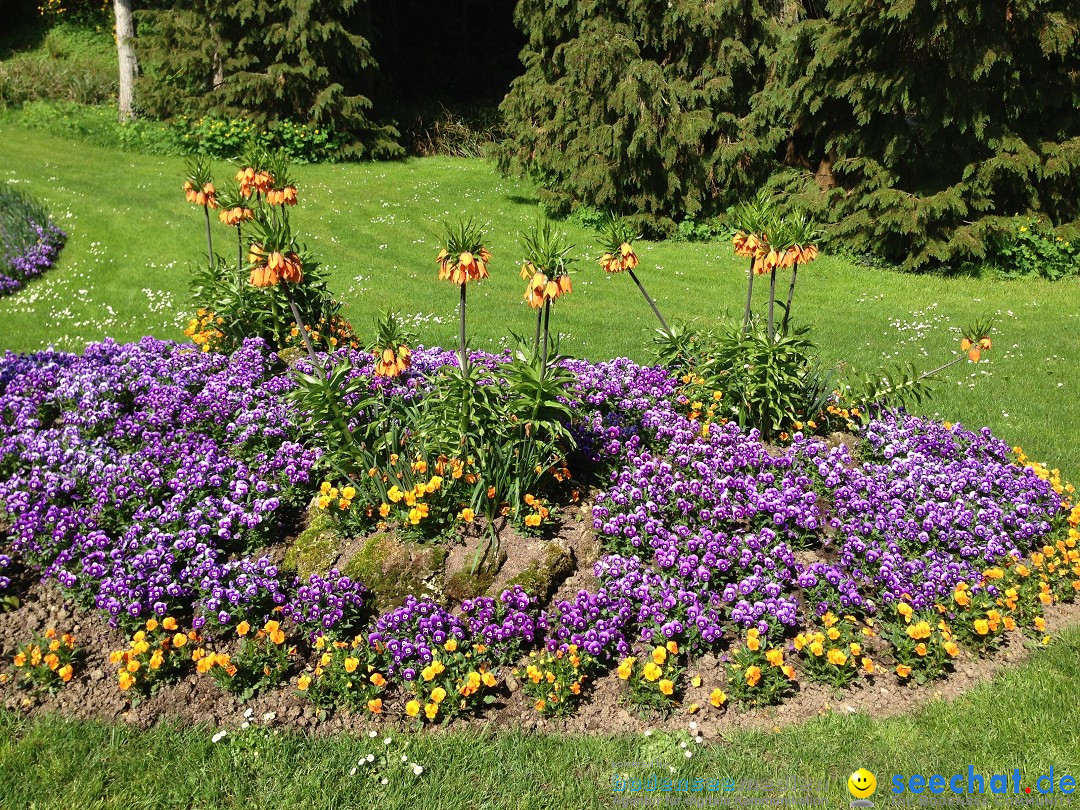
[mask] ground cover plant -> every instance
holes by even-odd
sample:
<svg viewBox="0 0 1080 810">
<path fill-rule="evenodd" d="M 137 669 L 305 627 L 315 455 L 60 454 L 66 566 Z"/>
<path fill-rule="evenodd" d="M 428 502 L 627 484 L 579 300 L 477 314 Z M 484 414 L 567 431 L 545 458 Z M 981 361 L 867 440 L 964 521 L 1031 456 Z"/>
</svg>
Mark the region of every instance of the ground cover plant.
<svg viewBox="0 0 1080 810">
<path fill-rule="evenodd" d="M 148 657 L 132 671 L 121 653 L 118 685 L 125 691 L 138 682 L 140 669 L 156 674 L 155 649 L 176 648 L 192 667 L 206 658 L 203 635 L 225 640 L 258 627 L 276 645 L 300 646 L 326 667 L 334 661 L 321 647 L 344 641 L 362 649 L 349 671 L 370 658 L 378 686 L 431 682 L 465 649 L 464 670 L 447 681 L 462 701 L 469 694 L 473 672 L 487 686 L 496 683 L 497 653 L 508 641 L 518 653 L 539 645 L 552 654 L 587 655 L 609 669 L 629 655 L 671 668 L 678 657 L 742 646 L 798 677 L 772 650 L 794 649 L 794 635 L 821 621 L 831 635 L 837 616 L 875 628 L 863 642 L 866 652 L 905 681 L 935 643 L 946 651 L 924 675 L 935 678 L 961 645 L 977 653 L 991 623 L 1007 618 L 1038 641 L 1045 641 L 1042 607 L 1074 598 L 1080 578 L 1076 525 L 1080 510 L 1068 506 L 1071 491 L 989 434 L 890 412 L 868 422 L 855 451 L 800 434 L 783 450 L 772 450 L 732 421 L 708 431 L 679 412 L 678 381 L 661 371 L 627 364 L 564 361 L 577 375 L 566 391 L 578 403 L 571 425 L 583 450 L 579 469 L 612 470 L 599 480 L 593 524 L 608 553 L 593 568 L 600 587 L 544 606 L 524 593 L 506 591 L 484 606 L 466 604 L 466 623 L 426 596 L 366 626 L 362 585 L 336 573 L 303 581 L 268 564 L 261 549 L 278 538 L 318 489 L 313 471 L 323 450 L 305 448 L 290 435 L 292 377 L 254 340 L 230 357 L 148 338 L 139 344 L 94 346 L 82 357 L 57 353 L 10 357 L 3 362 L 3 501 L 9 511 L 10 567 L 54 581 L 74 602 L 102 611 L 112 624 L 135 634 L 128 654 Z M 426 350 L 416 350 L 417 365 L 396 381 L 400 391 L 418 391 Z M 746 684 L 726 691 L 736 696 L 759 685 L 761 665 L 742 661 Z M 355 371 L 377 386 L 373 358 L 354 353 Z M 676 684 L 643 668 L 639 676 L 669 697 Z M 446 694 L 423 692 L 428 719 L 434 719 Z M 429 361 L 436 369 L 456 356 L 437 350 Z M 386 697 L 366 705 L 376 715 L 390 709 Z M 464 499 L 448 507 L 465 526 Z M 1022 586 L 1005 594 L 1006 571 Z M 1057 577 L 1047 574 L 1046 558 L 1056 559 Z M 908 511 L 897 511 L 897 493 L 904 493 Z M 496 364 L 497 359 L 474 354 L 475 362 Z"/>
</svg>

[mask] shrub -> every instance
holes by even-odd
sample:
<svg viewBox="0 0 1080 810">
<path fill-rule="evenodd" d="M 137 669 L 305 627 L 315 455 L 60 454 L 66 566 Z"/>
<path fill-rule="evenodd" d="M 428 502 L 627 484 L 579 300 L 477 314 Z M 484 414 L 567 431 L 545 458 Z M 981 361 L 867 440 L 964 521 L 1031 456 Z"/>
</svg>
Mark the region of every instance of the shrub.
<svg viewBox="0 0 1080 810">
<path fill-rule="evenodd" d="M 401 130 L 401 142 L 409 154 L 423 156 L 444 156 L 470 158 L 484 157 L 491 153 L 503 135 L 503 124 L 497 108 L 478 106 L 463 112 L 449 109 L 441 104 L 435 108 L 426 108 L 402 117 Z"/>
<path fill-rule="evenodd" d="M 109 21 L 109 0 L 41 0 L 38 10 L 39 14 L 54 26 L 68 24 L 99 26 Z"/>
<path fill-rule="evenodd" d="M 226 5 L 201 1 L 168 3 L 164 8 L 141 10 L 138 15 L 143 76 L 136 93 L 149 114 L 162 118 L 220 115 L 227 120 L 250 119 L 260 131 L 288 121 L 311 128 L 313 145 L 326 133 L 333 132 L 334 155 L 345 159 L 391 158 L 402 155 L 396 128 L 374 119 L 365 86 L 377 67 L 357 1 L 294 0 Z M 285 126 L 283 146 L 308 138 Z M 321 145 L 329 151 L 331 140 Z M 315 30 L 317 35 L 301 35 Z"/>
<path fill-rule="evenodd" d="M 1037 212 L 1060 226 L 1064 238 L 1076 235 L 1080 220 L 1076 189 L 1080 180 L 1080 155 L 1075 146 L 1074 100 L 1078 85 L 1078 36 L 1073 6 L 1065 0 L 1044 0 L 1002 10 L 979 1 L 868 4 L 858 0 L 834 0 L 789 25 L 776 52 L 775 69 L 755 105 L 753 120 L 763 144 L 788 157 L 790 168 L 774 178 L 777 186 L 801 192 L 801 203 L 833 226 L 830 234 L 858 251 L 867 250 L 913 270 L 983 261 L 992 251 L 995 235 L 1010 228 L 1010 217 Z M 1061 83 L 1043 81 L 1047 74 L 1064 77 Z"/>
<path fill-rule="evenodd" d="M 208 115 L 192 120 L 181 118 L 172 125 L 175 139 L 189 152 L 215 158 L 239 159 L 254 146 L 272 152 L 279 152 L 287 158 L 298 163 L 310 163 L 334 159 L 343 145 L 343 138 L 328 128 L 283 119 L 266 125 L 259 125 L 246 118 L 224 118 Z"/>
<path fill-rule="evenodd" d="M 112 38 L 104 31 L 112 29 L 111 19 L 94 19 L 93 7 L 89 15 L 77 13 L 70 3 L 64 3 L 69 7 L 47 31 L 40 46 L 32 50 L 19 51 L 0 62 L 0 108 L 17 107 L 35 101 L 94 105 L 115 102 L 118 85 L 115 48 Z M 77 3 L 81 8 L 95 3 Z M 117 111 L 113 108 L 113 120 Z"/>
<path fill-rule="evenodd" d="M 95 60 L 76 59 L 64 61 L 23 56 L 0 62 L 0 108 L 21 106 L 28 103 L 38 101 L 94 105 L 107 103 L 114 99 L 117 91 L 117 81 L 116 70 L 107 70 Z"/>
<path fill-rule="evenodd" d="M 77 139 L 106 148 L 164 155 L 184 155 L 188 151 L 168 125 L 150 119 L 138 118 L 122 123 L 117 120 L 116 110 L 110 106 L 89 106 L 71 102 L 36 101 L 28 103 L 16 112 L 10 114 L 10 120 L 25 128 L 58 137 Z"/>
<path fill-rule="evenodd" d="M 1077 274 L 1080 270 L 1080 246 L 1055 232 L 1044 219 L 1030 217 L 1015 220 L 1007 231 L 1003 231 L 994 241 L 994 247 L 987 261 L 1006 277 L 1038 276 L 1053 280 Z"/>
</svg>

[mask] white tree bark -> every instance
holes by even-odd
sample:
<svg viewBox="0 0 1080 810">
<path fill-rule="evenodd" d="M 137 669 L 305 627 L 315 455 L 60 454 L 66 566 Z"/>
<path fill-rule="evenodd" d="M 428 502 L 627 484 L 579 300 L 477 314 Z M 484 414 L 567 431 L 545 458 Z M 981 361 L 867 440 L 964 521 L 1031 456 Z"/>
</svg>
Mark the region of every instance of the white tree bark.
<svg viewBox="0 0 1080 810">
<path fill-rule="evenodd" d="M 134 115 L 134 84 L 138 68 L 134 45 L 134 28 L 132 0 L 114 0 L 115 27 L 119 66 L 119 121 L 129 121 Z"/>
</svg>

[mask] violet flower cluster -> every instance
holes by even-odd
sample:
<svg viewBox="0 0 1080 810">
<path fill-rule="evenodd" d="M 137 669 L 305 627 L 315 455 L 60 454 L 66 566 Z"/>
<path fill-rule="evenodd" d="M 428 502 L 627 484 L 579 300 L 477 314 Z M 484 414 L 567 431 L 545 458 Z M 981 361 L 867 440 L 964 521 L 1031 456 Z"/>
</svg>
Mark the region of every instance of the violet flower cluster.
<svg viewBox="0 0 1080 810">
<path fill-rule="evenodd" d="M 332 568 L 325 577 L 313 573 L 304 584 L 298 580 L 294 583 L 295 591 L 284 607 L 283 612 L 297 627 L 308 632 L 311 638 L 318 634 L 333 631 L 340 633 L 348 633 L 360 628 L 363 617 L 363 597 L 367 589 L 360 583 Z"/>
<path fill-rule="evenodd" d="M 310 472 L 319 455 L 289 438 L 289 411 L 281 395 L 288 382 L 273 373 L 262 342 L 252 340 L 230 358 L 147 338 L 134 345 L 91 344 L 82 357 L 51 352 L 23 356 L 7 355 L 0 363 L 0 501 L 10 514 L 11 551 L 45 576 L 54 578 L 79 602 L 93 604 L 116 621 L 191 611 L 194 602 L 219 588 L 227 592 L 232 569 L 221 565 L 233 554 L 265 545 L 279 532 L 279 512 L 305 503 L 311 488 Z"/>
<path fill-rule="evenodd" d="M 922 609 L 949 595 L 961 580 L 976 585 L 985 570 L 1009 557 L 1019 558 L 1038 546 L 1065 518 L 1061 497 L 1030 469 L 1015 465 L 1009 446 L 985 429 L 975 432 L 958 425 L 945 425 L 905 414 L 885 414 L 865 428 L 866 460 L 852 466 L 846 452 L 832 451 L 840 463 L 828 464 L 840 547 L 838 565 L 852 579 L 890 603 L 905 599 Z"/>
<path fill-rule="evenodd" d="M 618 360 L 607 363 L 563 361 L 576 377 L 566 398 L 575 404 L 571 428 L 579 447 L 577 475 L 599 470 L 607 480 L 592 509 L 593 524 L 608 553 L 593 568 L 599 586 L 556 601 L 545 611 L 520 588 L 464 602 L 460 617 L 429 599 L 409 596 L 403 606 L 376 619 L 367 638 L 389 675 L 412 681 L 450 639 L 486 644 L 494 659 L 505 660 L 540 642 L 553 651 L 574 644 L 605 663 L 631 653 L 635 646 L 675 641 L 693 653 L 716 648 L 738 629 L 777 635 L 828 610 L 866 615 L 903 598 L 920 608 L 931 605 L 961 581 L 978 582 L 985 568 L 1038 547 L 1065 519 L 1062 503 L 1049 484 L 1013 462 L 1008 446 L 991 435 L 901 414 L 882 414 L 863 430 L 858 454 L 797 434 L 788 448 L 767 451 L 756 432 L 688 420 L 677 408 L 677 381 L 665 371 Z M 267 558 L 250 554 L 274 541 L 315 491 L 314 467 L 321 453 L 300 444 L 287 394 L 293 386 L 289 373 L 277 372 L 261 341 L 249 341 L 230 358 L 147 338 L 135 345 L 92 344 L 82 356 L 49 352 L 0 359 L 0 504 L 8 511 L 10 547 L 0 558 L 0 572 L 15 560 L 58 582 L 78 601 L 101 608 L 115 623 L 156 614 L 191 615 L 197 626 L 221 630 L 245 620 L 260 624 L 276 609 L 311 634 L 361 630 L 364 588 L 336 571 L 303 582 L 284 577 Z M 426 375 L 457 362 L 453 351 L 417 349 L 411 370 L 392 380 L 375 379 L 369 353 L 339 351 L 374 391 L 415 401 L 430 390 Z M 474 352 L 473 363 L 491 369 L 504 357 Z"/>
<path fill-rule="evenodd" d="M 755 432 L 743 433 L 733 423 L 705 430 L 674 412 L 648 424 L 654 440 L 627 452 L 593 509 L 594 525 L 608 550 L 623 556 L 600 561 L 597 574 L 608 589 L 630 577 L 620 592 L 631 593 L 642 611 L 636 625 L 645 640 L 647 618 L 668 620 L 654 639 L 675 637 L 692 645 L 707 645 L 725 621 L 764 633 L 796 625 L 828 610 L 870 615 L 882 604 L 908 599 L 917 607 L 927 607 L 952 591 L 959 580 L 977 584 L 986 568 L 1034 549 L 1064 518 L 1061 501 L 1049 484 L 1013 462 L 1008 446 L 985 429 L 978 433 L 903 414 L 883 414 L 864 429 L 858 463 L 842 445 L 834 449 L 796 433 L 792 445 L 775 455 L 767 452 Z M 680 589 L 713 610 L 698 622 L 699 638 L 673 616 Z M 661 610 L 651 609 L 646 594 L 668 592 Z M 795 551 L 808 548 L 813 555 L 800 562 Z M 655 410 L 641 412 L 642 421 L 656 418 Z M 661 585 L 655 572 L 671 578 Z M 626 563 L 630 554 L 642 568 Z"/>
<path fill-rule="evenodd" d="M 368 644 L 383 658 L 387 674 L 392 677 L 399 674 L 405 682 L 414 680 L 422 669 L 434 659 L 437 649 L 451 639 L 463 642 L 470 636 L 461 620 L 429 598 L 418 598 L 409 594 L 402 606 L 379 617 L 367 638 Z"/>
<path fill-rule="evenodd" d="M 825 444 L 800 437 L 779 456 L 767 453 L 756 432 L 744 433 L 733 423 L 712 426 L 704 437 L 700 425 L 674 413 L 655 427 L 656 444 L 629 454 L 623 467 L 612 474 L 611 486 L 599 495 L 593 511 L 594 525 L 609 548 L 623 555 L 635 555 L 670 577 L 666 590 L 696 595 L 702 605 L 709 605 L 712 625 L 696 611 L 693 634 L 683 621 L 680 642 L 713 644 L 721 639 L 721 616 L 745 628 L 756 627 L 764 634 L 771 628 L 798 624 L 798 604 L 793 595 L 799 569 L 793 550 L 812 541 L 825 522 L 814 484 L 817 477 L 813 459 L 826 454 Z M 661 634 L 670 639 L 671 623 Z M 665 602 L 680 601 L 669 594 Z"/>
<path fill-rule="evenodd" d="M 26 280 L 39 276 L 54 265 L 67 238 L 66 233 L 49 220 L 43 225 L 33 220 L 28 220 L 25 224 L 31 238 L 11 238 L 6 230 L 0 226 L 0 280 L 0 296 L 10 294 L 21 288 Z"/>
<path fill-rule="evenodd" d="M 578 454 L 585 463 L 598 466 L 622 463 L 628 454 L 653 438 L 653 428 L 677 417 L 674 402 L 678 381 L 662 369 L 638 366 L 623 357 L 608 362 L 594 363 L 578 360 L 567 360 L 564 365 L 577 376 L 572 395 L 582 404 L 571 428 L 578 445 Z"/>
<path fill-rule="evenodd" d="M 635 621 L 640 607 L 630 598 L 601 587 L 595 593 L 585 589 L 580 590 L 572 599 L 558 600 L 542 613 L 540 623 L 546 632 L 545 645 L 550 652 L 566 650 L 572 643 L 606 664 L 631 653 Z"/>
<path fill-rule="evenodd" d="M 708 589 L 688 590 L 681 578 L 668 576 L 642 564 L 640 558 L 609 555 L 595 563 L 594 574 L 609 592 L 624 597 L 637 606 L 635 622 L 640 640 L 646 645 L 662 645 L 672 640 L 683 641 L 682 646 L 691 652 L 698 652 L 717 645 L 723 637 L 723 603 L 718 594 Z"/>
<path fill-rule="evenodd" d="M 466 622 L 473 638 L 487 646 L 495 659 L 508 663 L 514 661 L 523 648 L 532 647 L 538 636 L 539 606 L 537 600 L 525 592 L 519 584 L 510 589 L 504 589 L 498 599 L 484 596 L 465 600 L 461 606 L 461 616 Z"/>
<path fill-rule="evenodd" d="M 195 591 L 197 598 L 193 623 L 196 630 L 204 627 L 231 628 L 246 620 L 250 623 L 261 624 L 268 620 L 275 609 L 286 604 L 290 597 L 290 590 L 268 558 L 261 557 L 254 560 L 245 558 L 220 565 L 210 562 Z"/>
</svg>

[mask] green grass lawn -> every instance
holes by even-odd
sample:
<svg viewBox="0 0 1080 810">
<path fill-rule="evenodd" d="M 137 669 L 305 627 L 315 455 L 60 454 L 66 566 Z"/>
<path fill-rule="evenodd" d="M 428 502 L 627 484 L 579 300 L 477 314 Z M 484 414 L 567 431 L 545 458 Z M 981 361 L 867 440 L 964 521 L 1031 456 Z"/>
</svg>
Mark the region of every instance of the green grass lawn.
<svg viewBox="0 0 1080 810">
<path fill-rule="evenodd" d="M 232 730 L 221 742 L 211 742 L 216 729 L 162 726 L 142 733 L 120 727 L 76 722 L 48 716 L 28 720 L 0 712 L 0 806 L 7 808 L 267 808 L 423 808 L 427 810 L 494 808 L 591 808 L 612 806 L 612 762 L 658 762 L 676 769 L 676 778 L 736 779 L 738 796 L 795 800 L 799 794 L 774 787 L 746 788 L 747 780 L 831 780 L 824 807 L 844 808 L 851 799 L 843 785 L 850 772 L 864 766 L 878 778 L 877 807 L 891 806 L 892 776 L 967 774 L 969 766 L 983 775 L 1021 773 L 1021 787 L 1034 787 L 1037 777 L 1054 768 L 1056 781 L 1065 774 L 1080 778 L 1080 734 L 1075 723 L 1075 684 L 1080 682 L 1080 629 L 1074 628 L 1026 664 L 948 704 L 933 703 L 917 714 L 875 721 L 863 715 L 831 714 L 776 733 L 742 733 L 699 746 L 686 735 L 693 758 L 686 760 L 676 738 L 622 736 L 593 738 L 475 732 L 392 735 L 395 762 L 400 766 L 397 747 L 407 741 L 407 756 L 425 769 L 419 778 L 399 767 L 388 774 L 385 787 L 362 768 L 350 775 L 359 758 L 383 749 L 382 739 L 341 735 L 313 740 L 294 733 Z M 628 775 L 648 778 L 653 769 L 621 768 Z"/>
<path fill-rule="evenodd" d="M 920 276 L 863 268 L 843 259 L 824 257 L 802 273 L 794 318 L 812 324 L 825 359 L 872 371 L 884 362 L 909 361 L 927 369 L 948 358 L 959 342 L 953 328 L 988 314 L 999 329 L 988 364 L 956 367 L 924 411 L 975 426 L 989 425 L 1002 437 L 1074 476 L 1080 475 L 1080 403 L 1067 387 L 1080 370 L 1080 278 L 1052 283 Z M 51 345 L 71 351 L 105 337 L 131 341 L 145 334 L 179 339 L 189 311 L 187 288 L 190 266 L 206 249 L 200 213 L 183 201 L 183 160 L 112 151 L 7 125 L 0 133 L 0 178 L 45 199 L 71 237 L 58 267 L 14 296 L 0 300 L 0 347 L 24 351 Z M 538 210 L 532 185 L 500 177 L 490 162 L 431 157 L 406 162 L 295 167 L 303 201 L 293 216 L 309 247 L 333 268 L 332 284 L 361 334 L 368 334 L 378 312 L 392 308 L 407 316 L 426 344 L 454 345 L 457 290 L 437 281 L 434 260 L 440 220 L 467 214 L 489 223 L 492 278 L 470 292 L 470 334 L 475 347 L 496 349 L 511 331 L 528 332 L 534 319 L 521 297 L 519 232 L 534 221 Z M 621 355 L 645 361 L 654 318 L 626 276 L 607 277 L 593 261 L 599 250 L 593 234 L 566 222 L 579 257 L 573 294 L 560 303 L 554 319 L 568 352 L 594 359 Z M 694 319 L 706 326 L 741 312 L 745 294 L 745 267 L 726 243 L 640 243 L 641 276 L 671 320 Z M 232 254 L 234 231 L 214 223 L 220 251 Z M 221 179 L 231 172 L 228 164 L 214 166 Z"/>
</svg>

